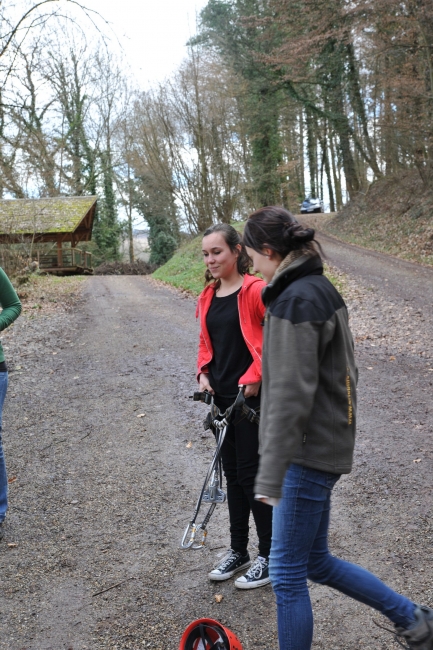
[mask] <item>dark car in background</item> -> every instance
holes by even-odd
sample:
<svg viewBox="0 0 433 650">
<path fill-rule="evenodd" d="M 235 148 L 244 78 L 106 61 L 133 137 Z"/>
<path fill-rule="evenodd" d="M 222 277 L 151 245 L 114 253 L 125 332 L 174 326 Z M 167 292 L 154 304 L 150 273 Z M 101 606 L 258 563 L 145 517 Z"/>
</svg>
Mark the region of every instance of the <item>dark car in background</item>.
<svg viewBox="0 0 433 650">
<path fill-rule="evenodd" d="M 322 199 L 310 197 L 305 199 L 301 205 L 301 214 L 308 213 L 324 213 L 324 204 Z"/>
</svg>

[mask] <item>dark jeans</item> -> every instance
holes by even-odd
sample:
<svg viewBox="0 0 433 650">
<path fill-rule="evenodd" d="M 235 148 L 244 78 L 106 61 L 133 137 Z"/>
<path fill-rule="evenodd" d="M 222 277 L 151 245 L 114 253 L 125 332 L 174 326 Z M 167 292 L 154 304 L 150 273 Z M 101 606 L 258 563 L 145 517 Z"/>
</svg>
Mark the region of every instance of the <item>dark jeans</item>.
<svg viewBox="0 0 433 650">
<path fill-rule="evenodd" d="M 231 549 L 246 555 L 248 545 L 249 523 L 250 512 L 252 512 L 259 540 L 259 554 L 267 559 L 270 552 L 272 532 L 272 507 L 254 499 L 254 484 L 259 462 L 258 447 L 258 426 L 248 421 L 242 413 L 236 413 L 227 431 L 221 454 L 224 473 L 227 485 L 227 493 L 230 523 Z M 233 403 L 234 399 L 230 399 L 215 395 L 215 403 L 222 412 Z M 256 410 L 260 407 L 260 396 L 246 399 L 247 405 Z"/>
</svg>

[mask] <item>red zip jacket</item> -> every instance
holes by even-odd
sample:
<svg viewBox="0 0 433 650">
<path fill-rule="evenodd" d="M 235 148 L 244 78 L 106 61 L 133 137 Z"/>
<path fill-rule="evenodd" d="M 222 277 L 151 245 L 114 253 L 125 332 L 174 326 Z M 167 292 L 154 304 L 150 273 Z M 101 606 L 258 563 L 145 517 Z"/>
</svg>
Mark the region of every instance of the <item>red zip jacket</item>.
<svg viewBox="0 0 433 650">
<path fill-rule="evenodd" d="M 265 308 L 261 298 L 262 289 L 266 286 L 265 282 L 257 277 L 246 274 L 240 291 L 238 295 L 238 305 L 242 335 L 254 361 L 244 375 L 239 378 L 239 385 L 245 385 L 255 383 L 262 380 L 262 346 L 263 330 L 262 323 L 264 318 Z M 208 365 L 213 357 L 212 345 L 206 323 L 206 318 L 214 293 L 215 287 L 211 284 L 204 288 L 198 299 L 196 317 L 200 317 L 200 330 L 197 369 L 197 378 L 202 373 L 208 373 Z"/>
</svg>

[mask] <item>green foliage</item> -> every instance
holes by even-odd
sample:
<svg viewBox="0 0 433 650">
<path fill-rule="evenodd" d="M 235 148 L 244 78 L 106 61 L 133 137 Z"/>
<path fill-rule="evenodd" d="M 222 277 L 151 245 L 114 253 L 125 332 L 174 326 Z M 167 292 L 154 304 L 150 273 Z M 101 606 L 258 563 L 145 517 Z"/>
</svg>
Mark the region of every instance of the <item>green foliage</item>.
<svg viewBox="0 0 433 650">
<path fill-rule="evenodd" d="M 171 233 L 172 228 L 168 219 L 164 217 L 157 217 L 148 219 L 150 233 L 149 236 L 149 244 L 151 249 L 150 262 L 152 264 L 162 265 L 170 259 L 177 247 L 177 241 Z"/>
<path fill-rule="evenodd" d="M 282 159 L 281 141 L 279 129 L 278 93 L 263 88 L 259 93 L 254 93 L 249 97 L 248 106 L 250 117 L 250 126 L 249 130 L 251 142 L 252 156 L 252 175 L 256 196 L 254 203 L 264 206 L 277 204 L 281 204 L 281 177 L 277 169 L 281 165 Z"/>
<path fill-rule="evenodd" d="M 202 249 L 202 235 L 181 246 L 169 261 L 154 272 L 153 277 L 169 284 L 177 288 L 188 291 L 197 296 L 204 287 L 204 280 L 205 266 L 203 262 Z"/>
<path fill-rule="evenodd" d="M 171 257 L 178 246 L 179 238 L 179 232 L 177 222 L 177 212 L 173 196 L 170 192 L 162 190 L 149 172 L 135 179 L 134 204 L 149 226 L 149 244 L 151 249 L 150 264 L 164 265 Z"/>
<path fill-rule="evenodd" d="M 103 187 L 103 195 L 99 201 L 94 226 L 93 236 L 95 243 L 92 251 L 95 257 L 93 261 L 94 265 L 107 261 L 113 261 L 119 259 L 120 254 L 119 249 L 122 226 L 118 223 L 116 201 L 113 184 L 113 169 L 111 160 L 111 156 L 109 152 L 103 152 L 100 157 L 101 158 Z"/>
<path fill-rule="evenodd" d="M 116 218 L 114 221 L 113 216 L 104 199 L 102 197 L 98 206 L 94 223 L 93 234 L 93 242 L 91 242 L 85 247 L 94 255 L 93 264 L 94 266 L 106 261 L 110 261 L 119 259 L 119 247 L 120 237 L 122 229 Z"/>
<path fill-rule="evenodd" d="M 283 94 L 274 84 L 274 75 L 269 68 L 259 61 L 260 56 L 268 53 L 276 44 L 275 38 L 276 32 L 271 33 L 268 29 L 268 37 L 265 41 L 262 37 L 263 28 L 256 21 L 269 19 L 269 10 L 265 4 L 256 0 L 242 0 L 235 3 L 222 0 L 210 0 L 201 13 L 201 25 L 200 34 L 196 41 L 215 48 L 223 58 L 247 84 L 247 94 L 238 100 L 243 102 L 251 151 L 251 173 L 252 187 L 249 198 L 252 205 L 268 205 L 285 203 L 281 189 L 283 180 L 278 170 L 282 162 L 281 131 L 279 127 L 280 111 Z"/>
</svg>

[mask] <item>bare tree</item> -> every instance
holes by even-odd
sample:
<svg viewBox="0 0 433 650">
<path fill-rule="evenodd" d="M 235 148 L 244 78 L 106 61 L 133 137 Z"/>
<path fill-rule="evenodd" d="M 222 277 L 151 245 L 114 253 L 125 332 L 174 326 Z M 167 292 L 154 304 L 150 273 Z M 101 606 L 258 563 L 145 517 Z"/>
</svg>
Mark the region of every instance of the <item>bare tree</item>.
<svg viewBox="0 0 433 650">
<path fill-rule="evenodd" d="M 186 224 L 192 232 L 202 231 L 215 220 L 229 221 L 241 210 L 244 199 L 242 189 L 246 182 L 244 136 L 236 98 L 235 80 L 215 57 L 207 56 L 198 50 L 191 50 L 188 58 L 174 77 L 154 92 L 142 94 L 135 103 L 134 115 L 135 133 L 135 172 L 140 175 L 140 165 L 151 171 L 154 177 L 160 179 L 161 187 L 175 196 Z"/>
</svg>

